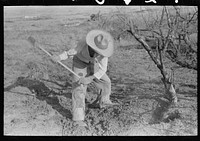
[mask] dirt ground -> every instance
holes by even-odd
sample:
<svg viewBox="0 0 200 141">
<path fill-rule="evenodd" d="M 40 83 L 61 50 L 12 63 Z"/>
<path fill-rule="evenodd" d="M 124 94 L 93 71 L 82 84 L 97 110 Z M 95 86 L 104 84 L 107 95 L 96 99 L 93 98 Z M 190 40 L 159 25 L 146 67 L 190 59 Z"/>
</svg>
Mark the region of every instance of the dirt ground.
<svg viewBox="0 0 200 141">
<path fill-rule="evenodd" d="M 176 106 L 171 106 L 166 112 L 167 102 L 163 99 L 164 87 L 160 79 L 160 73 L 144 49 L 136 48 L 137 42 L 134 41 L 129 45 L 127 41 L 116 42 L 115 52 L 109 61 L 109 65 L 108 74 L 112 82 L 112 90 L 111 99 L 112 101 L 121 103 L 121 105 L 110 108 L 102 109 L 89 108 L 88 105 L 94 101 L 97 96 L 91 85 L 88 89 L 88 94 L 86 97 L 86 119 L 87 127 L 77 127 L 73 125 L 71 111 L 71 74 L 63 67 L 51 61 L 49 57 L 40 50 L 31 46 L 27 39 L 30 36 L 34 37 L 37 41 L 45 45 L 45 49 L 54 54 L 59 54 L 63 51 L 74 47 L 78 40 L 84 37 L 89 30 L 95 28 L 95 22 L 88 21 L 91 13 L 95 13 L 99 9 L 92 7 L 84 7 L 81 11 L 74 8 L 57 8 L 53 9 L 49 8 L 45 10 L 41 8 L 35 8 L 31 9 L 25 8 L 17 9 L 13 10 L 8 8 L 4 9 L 4 115 L 4 135 L 40 136 L 133 136 L 197 136 L 197 72 L 190 69 L 180 68 L 175 71 L 175 80 L 178 103 Z M 72 58 L 62 62 L 70 67 L 72 63 Z M 167 67 L 173 65 L 170 61 L 166 60 Z M 108 7 L 103 10 L 113 10 Z"/>
</svg>

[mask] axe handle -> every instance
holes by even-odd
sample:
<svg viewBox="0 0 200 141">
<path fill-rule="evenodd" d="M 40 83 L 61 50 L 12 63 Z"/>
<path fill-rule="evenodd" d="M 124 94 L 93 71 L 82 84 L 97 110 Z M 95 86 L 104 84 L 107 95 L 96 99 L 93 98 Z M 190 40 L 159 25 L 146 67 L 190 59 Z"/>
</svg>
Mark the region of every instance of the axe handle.
<svg viewBox="0 0 200 141">
<path fill-rule="evenodd" d="M 76 76 L 80 79 L 80 76 L 73 71 L 68 67 L 60 61 L 57 62 L 65 68 Z M 39 43 L 34 44 L 47 54 L 51 57 L 52 55 L 38 44 Z"/>
<path fill-rule="evenodd" d="M 60 61 L 57 62 L 65 68 L 76 76 L 80 79 L 80 76 L 73 71 L 65 65 Z"/>
<path fill-rule="evenodd" d="M 38 43 L 34 44 L 47 54 L 51 57 L 53 56 L 47 51 L 43 48 L 42 49 L 41 45 L 39 45 Z"/>
</svg>

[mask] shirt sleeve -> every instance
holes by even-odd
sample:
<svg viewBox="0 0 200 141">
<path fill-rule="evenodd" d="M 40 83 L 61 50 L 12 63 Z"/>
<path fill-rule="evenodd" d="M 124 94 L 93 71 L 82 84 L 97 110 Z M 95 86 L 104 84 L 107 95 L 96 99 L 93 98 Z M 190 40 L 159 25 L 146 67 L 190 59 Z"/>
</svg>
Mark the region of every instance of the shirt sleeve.
<svg viewBox="0 0 200 141">
<path fill-rule="evenodd" d="M 65 50 L 63 53 L 59 55 L 60 59 L 62 60 L 66 60 L 68 58 L 68 54 Z"/>
<path fill-rule="evenodd" d="M 77 54 L 79 52 L 80 52 L 84 45 L 84 41 L 82 40 L 80 41 L 79 41 L 76 47 L 71 49 L 67 51 L 65 51 L 61 54 L 59 56 L 61 60 L 65 60 L 69 57 L 67 56 L 73 56 Z"/>
<path fill-rule="evenodd" d="M 94 73 L 94 76 L 98 79 L 99 79 L 106 73 L 107 69 L 108 61 L 108 57 L 104 57 L 100 60 L 97 59 L 97 63 L 99 66 L 99 70 L 98 71 Z"/>
</svg>

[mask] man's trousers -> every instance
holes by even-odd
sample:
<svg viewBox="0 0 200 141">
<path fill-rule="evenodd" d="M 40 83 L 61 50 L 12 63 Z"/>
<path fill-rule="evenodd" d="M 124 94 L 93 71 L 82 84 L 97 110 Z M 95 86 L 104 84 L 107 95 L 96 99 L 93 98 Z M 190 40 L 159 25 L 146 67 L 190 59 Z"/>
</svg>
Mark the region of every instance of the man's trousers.
<svg viewBox="0 0 200 141">
<path fill-rule="evenodd" d="M 74 75 L 73 75 L 72 94 L 72 112 L 73 120 L 75 121 L 84 120 L 85 114 L 85 98 L 87 89 L 87 85 L 79 84 L 78 83 L 78 78 Z M 99 94 L 100 99 L 100 103 L 103 102 L 109 101 L 110 100 L 111 88 L 111 81 L 107 74 L 105 74 L 99 79 L 95 78 L 92 83 L 93 83 L 100 93 Z M 73 64 L 72 68 L 75 73 L 76 73 L 81 77 L 86 77 L 91 75 L 94 74 L 94 70 L 96 70 L 99 68 L 95 68 L 95 67 L 94 63 L 86 63 L 82 61 L 76 56 L 74 56 L 73 59 Z"/>
</svg>

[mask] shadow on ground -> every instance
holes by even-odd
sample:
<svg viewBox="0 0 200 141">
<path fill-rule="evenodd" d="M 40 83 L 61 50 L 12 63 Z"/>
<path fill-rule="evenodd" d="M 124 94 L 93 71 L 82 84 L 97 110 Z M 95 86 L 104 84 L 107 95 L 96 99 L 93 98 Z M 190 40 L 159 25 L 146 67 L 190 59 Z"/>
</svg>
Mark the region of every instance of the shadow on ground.
<svg viewBox="0 0 200 141">
<path fill-rule="evenodd" d="M 135 111 L 134 113 L 135 117 L 136 115 L 140 120 L 144 114 L 149 115 L 150 120 L 147 120 L 149 124 L 158 124 L 162 122 L 167 122 L 180 118 L 180 114 L 179 111 L 175 110 L 177 111 L 171 110 L 173 109 L 175 105 L 165 97 L 166 96 L 161 94 L 157 95 L 153 95 L 149 93 L 151 91 L 144 93 L 140 93 L 136 88 L 135 90 L 133 85 L 138 86 L 138 84 L 130 82 L 129 81 L 130 84 L 127 83 L 125 88 L 123 89 L 119 87 L 115 87 L 115 91 L 112 95 L 111 93 L 111 100 L 114 101 L 120 101 L 120 102 L 125 108 L 125 105 L 129 105 L 127 106 L 130 107 L 135 108 L 130 111 Z M 119 81 L 114 83 L 116 83 L 116 86 Z M 140 85 L 144 84 L 142 83 L 142 81 Z M 124 85 L 125 83 L 121 84 Z"/>
<path fill-rule="evenodd" d="M 150 113 L 151 115 L 151 119 L 148 124 L 156 124 L 162 122 L 169 122 L 169 121 L 180 117 L 179 113 L 173 113 L 167 117 L 163 116 L 167 113 L 171 106 L 171 103 L 167 100 L 165 99 L 163 95 L 156 96 L 148 95 L 136 95 L 131 98 L 126 89 L 121 89 L 119 85 L 115 90 L 115 91 L 116 92 L 111 95 L 111 100 L 116 102 L 118 101 L 122 103 L 121 107 L 122 109 L 115 107 L 111 108 L 114 114 L 120 116 L 126 109 L 127 102 L 128 104 L 129 102 L 128 107 L 132 106 L 135 108 L 142 109 L 146 111 L 142 112 L 135 113 L 135 116 L 140 117 L 141 117 L 145 114 Z M 64 117 L 71 119 L 72 117 L 70 110 L 64 107 L 60 104 L 58 96 L 63 96 L 67 98 L 67 99 L 71 99 L 71 93 L 62 93 L 62 90 L 68 88 L 66 87 L 71 87 L 71 83 L 67 83 L 64 85 L 62 85 L 56 82 L 54 82 L 50 80 L 45 80 L 46 82 L 50 82 L 61 87 L 60 92 L 56 92 L 52 89 L 48 88 L 43 81 L 42 81 L 31 79 L 24 77 L 18 77 L 18 79 L 12 84 L 3 89 L 5 90 L 3 91 L 9 91 L 13 88 L 20 86 L 28 88 L 35 96 L 38 100 L 42 101 L 46 101 L 47 104 L 51 105 L 51 107 L 57 111 Z M 140 102 L 138 107 L 136 107 L 130 104 L 137 103 L 138 99 L 139 100 L 143 101 L 145 98 L 149 102 L 155 101 L 157 103 L 156 106 L 149 110 L 143 109 L 143 107 L 141 103 Z M 103 110 L 104 116 L 108 113 Z M 97 114 L 101 113 L 101 109 Z M 104 120 L 107 122 L 107 119 Z M 134 109 L 130 109 L 131 111 Z M 94 116 L 93 114 L 90 116 Z M 129 90 L 132 91 L 132 89 Z M 135 99 L 137 97 L 136 101 Z"/>
<path fill-rule="evenodd" d="M 46 101 L 46 103 L 52 106 L 52 108 L 59 112 L 61 115 L 67 118 L 71 119 L 72 117 L 70 110 L 64 108 L 59 102 L 59 100 L 57 96 L 61 96 L 62 95 L 66 97 L 67 98 L 71 99 L 71 93 L 64 93 L 56 92 L 53 90 L 47 87 L 42 81 L 30 79 L 31 78 L 22 77 L 18 77 L 16 81 L 12 84 L 3 89 L 5 90 L 3 91 L 9 91 L 14 88 L 19 86 L 28 88 L 33 94 L 32 96 L 35 96 L 38 100 L 42 101 Z M 62 87 L 62 90 L 67 87 L 66 85 L 71 85 L 67 83 L 63 86 L 57 83 L 58 82 L 54 82 L 50 81 L 53 83 Z M 18 93 L 21 94 L 23 93 Z"/>
</svg>

